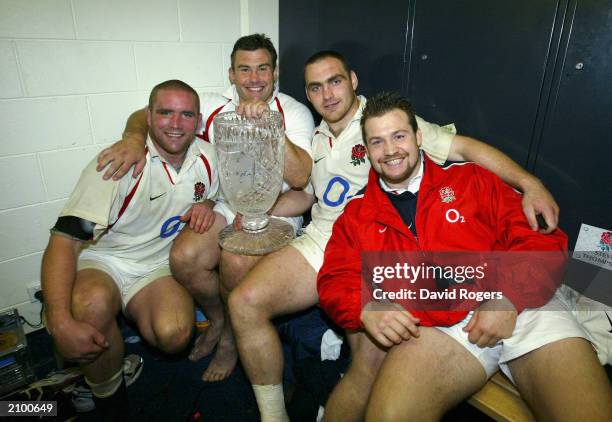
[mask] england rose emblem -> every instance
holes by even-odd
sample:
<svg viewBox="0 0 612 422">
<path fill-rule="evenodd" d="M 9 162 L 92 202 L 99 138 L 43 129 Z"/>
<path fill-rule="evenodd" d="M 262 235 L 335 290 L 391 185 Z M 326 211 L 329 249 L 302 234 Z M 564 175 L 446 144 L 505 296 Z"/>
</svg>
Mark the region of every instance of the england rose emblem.
<svg viewBox="0 0 612 422">
<path fill-rule="evenodd" d="M 205 187 L 204 183 L 200 182 L 196 182 L 194 186 L 194 202 L 198 202 L 202 200 L 204 196 L 205 191 Z"/>
<path fill-rule="evenodd" d="M 351 156 L 351 163 L 355 166 L 365 163 L 365 159 L 366 151 L 365 146 L 361 144 L 357 144 L 352 147 Z"/>
<path fill-rule="evenodd" d="M 600 246 L 603 251 L 612 251 L 612 232 L 606 231 L 608 232 L 603 232 L 601 235 L 600 242 Z"/>
</svg>

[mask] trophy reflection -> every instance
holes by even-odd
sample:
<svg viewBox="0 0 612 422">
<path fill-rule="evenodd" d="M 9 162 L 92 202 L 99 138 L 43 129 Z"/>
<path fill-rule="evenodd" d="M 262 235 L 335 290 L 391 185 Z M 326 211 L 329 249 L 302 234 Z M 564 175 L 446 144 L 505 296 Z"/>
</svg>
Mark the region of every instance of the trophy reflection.
<svg viewBox="0 0 612 422">
<path fill-rule="evenodd" d="M 289 223 L 275 218 L 270 218 L 267 214 L 274 204 L 279 194 L 283 181 L 284 147 L 284 131 L 282 115 L 275 111 L 269 111 L 262 118 L 248 119 L 240 116 L 234 112 L 224 112 L 216 116 L 213 122 L 214 128 L 214 140 L 218 163 L 218 170 L 223 197 L 233 211 L 242 214 L 242 230 L 235 230 L 231 223 L 219 233 L 219 245 L 229 252 L 246 255 L 264 255 L 279 249 L 288 243 L 293 237 L 293 229 Z"/>
</svg>

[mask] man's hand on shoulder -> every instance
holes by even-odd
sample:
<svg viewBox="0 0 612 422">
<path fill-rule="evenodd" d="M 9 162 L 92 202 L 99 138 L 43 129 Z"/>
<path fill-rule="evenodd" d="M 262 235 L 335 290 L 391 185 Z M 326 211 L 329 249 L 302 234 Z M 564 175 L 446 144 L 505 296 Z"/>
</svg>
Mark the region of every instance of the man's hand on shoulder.
<svg viewBox="0 0 612 422">
<path fill-rule="evenodd" d="M 398 304 L 392 303 L 382 303 L 373 301 L 367 304 L 363 309 L 361 313 L 360 318 L 368 334 L 383 346 L 388 347 L 399 344 L 403 341 L 407 341 L 412 337 L 419 337 L 419 329 L 417 325 L 420 321 Z"/>
<path fill-rule="evenodd" d="M 135 179 L 142 171 L 146 162 L 145 157 L 146 153 L 144 140 L 138 135 L 124 136 L 124 139 L 117 142 L 110 147 L 103 150 L 98 156 L 98 164 L 95 170 L 100 171 L 106 168 L 103 178 L 107 180 L 112 177 L 114 181 L 121 179 L 129 170 L 134 165 L 134 169 L 132 175 Z"/>
<path fill-rule="evenodd" d="M 109 348 L 109 343 L 103 334 L 90 324 L 68 318 L 56 324 L 49 324 L 49 328 L 59 352 L 65 359 L 82 363 L 88 363 L 94 361 L 102 353 Z"/>
<path fill-rule="evenodd" d="M 236 113 L 247 118 L 258 118 L 262 117 L 265 113 L 271 111 L 267 102 L 260 100 L 256 101 L 241 101 L 239 105 L 236 109 Z"/>
<path fill-rule="evenodd" d="M 559 219 L 559 207 L 551 194 L 539 180 L 533 182 L 526 186 L 523 193 L 522 204 L 523 210 L 527 218 L 529 224 L 534 231 L 538 230 L 542 233 L 550 233 L 557 228 Z M 538 214 L 542 215 L 547 227 L 539 227 L 537 219 Z"/>
<path fill-rule="evenodd" d="M 193 204 L 187 213 L 181 217 L 181 221 L 188 222 L 190 229 L 197 233 L 201 234 L 206 232 L 213 226 L 215 219 L 215 213 L 213 210 L 214 202 L 210 200 L 206 200 L 203 202 Z"/>
<path fill-rule="evenodd" d="M 502 339 L 509 338 L 512 334 L 516 325 L 517 313 L 516 308 L 506 297 L 498 300 L 489 300 L 478 307 L 474 312 L 470 320 L 462 330 L 469 333 L 468 340 L 479 347 L 493 347 Z"/>
</svg>

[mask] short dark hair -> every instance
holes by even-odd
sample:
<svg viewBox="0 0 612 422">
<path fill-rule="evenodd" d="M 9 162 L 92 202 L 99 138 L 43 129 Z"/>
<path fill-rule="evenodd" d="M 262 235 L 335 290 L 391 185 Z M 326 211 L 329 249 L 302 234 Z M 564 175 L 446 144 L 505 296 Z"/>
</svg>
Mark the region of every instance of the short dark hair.
<svg viewBox="0 0 612 422">
<path fill-rule="evenodd" d="M 233 70 L 235 63 L 235 55 L 238 50 L 249 51 L 254 51 L 260 49 L 266 49 L 270 54 L 272 62 L 272 68 L 275 69 L 277 60 L 277 52 L 271 40 L 263 32 L 240 37 L 234 44 L 231 54 L 231 65 Z"/>
<path fill-rule="evenodd" d="M 367 144 L 367 139 L 365 131 L 365 124 L 368 119 L 381 116 L 395 109 L 398 109 L 405 112 L 408 117 L 410 125 L 416 134 L 418 127 L 415 114 L 412 105 L 409 100 L 398 93 L 394 92 L 382 92 L 368 99 L 361 118 L 360 123 L 364 143 Z"/>
<path fill-rule="evenodd" d="M 153 88 L 150 94 L 149 99 L 149 109 L 153 110 L 153 105 L 155 101 L 158 91 L 163 90 L 176 90 L 188 92 L 192 94 L 195 98 L 196 102 L 196 109 L 198 114 L 200 111 L 200 102 L 198 93 L 189 85 L 183 81 L 174 79 L 175 80 L 168 80 L 157 85 Z"/>
<path fill-rule="evenodd" d="M 332 50 L 323 50 L 318 52 L 317 52 L 310 56 L 306 61 L 304 65 L 304 73 L 307 66 L 315 63 L 326 58 L 332 58 L 336 59 L 341 62 L 342 65 L 348 76 L 350 76 L 351 68 L 349 63 L 347 59 L 340 53 L 336 51 Z"/>
</svg>

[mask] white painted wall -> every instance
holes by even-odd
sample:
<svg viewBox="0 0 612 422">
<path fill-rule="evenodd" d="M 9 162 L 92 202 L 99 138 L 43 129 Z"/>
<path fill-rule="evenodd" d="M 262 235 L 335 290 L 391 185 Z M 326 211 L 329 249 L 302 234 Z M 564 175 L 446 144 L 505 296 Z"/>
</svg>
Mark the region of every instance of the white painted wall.
<svg viewBox="0 0 612 422">
<path fill-rule="evenodd" d="M 126 118 L 132 111 L 145 105 L 151 88 L 159 82 L 173 78 L 182 79 L 200 92 L 219 90 L 228 84 L 227 71 L 231 49 L 238 36 L 264 31 L 278 47 L 278 0 L 0 0 L 0 310 L 15 308 L 31 322 L 39 322 L 39 305 L 29 301 L 27 286 L 40 282 L 40 262 L 48 237 L 48 233 L 85 164 L 102 148 L 120 138 Z"/>
</svg>

